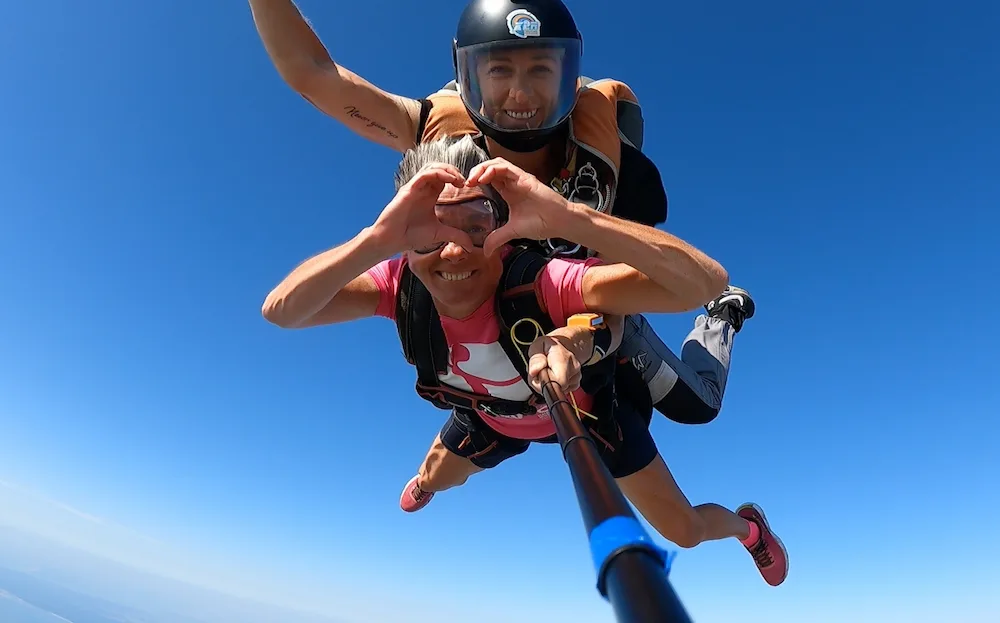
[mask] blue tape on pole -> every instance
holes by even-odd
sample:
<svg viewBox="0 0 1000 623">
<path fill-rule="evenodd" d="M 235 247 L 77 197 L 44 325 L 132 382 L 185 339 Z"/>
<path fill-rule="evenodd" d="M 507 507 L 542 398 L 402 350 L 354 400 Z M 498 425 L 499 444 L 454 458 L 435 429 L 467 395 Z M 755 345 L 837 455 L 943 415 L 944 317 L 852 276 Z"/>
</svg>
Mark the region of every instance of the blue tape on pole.
<svg viewBox="0 0 1000 623">
<path fill-rule="evenodd" d="M 594 527 L 590 534 L 590 547 L 593 561 L 598 578 L 599 587 L 603 586 L 602 575 L 608 558 L 617 552 L 629 546 L 640 546 L 648 549 L 658 555 L 664 566 L 665 575 L 669 573 L 674 554 L 658 547 L 635 517 L 625 516 L 614 516 Z M 602 596 L 605 591 L 601 590 Z"/>
</svg>

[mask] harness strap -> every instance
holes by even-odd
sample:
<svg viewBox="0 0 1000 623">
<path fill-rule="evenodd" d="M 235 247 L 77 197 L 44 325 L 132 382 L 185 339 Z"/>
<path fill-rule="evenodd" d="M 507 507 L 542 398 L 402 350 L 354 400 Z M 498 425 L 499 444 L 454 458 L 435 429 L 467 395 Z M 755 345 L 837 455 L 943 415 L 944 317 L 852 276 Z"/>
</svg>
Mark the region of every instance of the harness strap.
<svg viewBox="0 0 1000 623">
<path fill-rule="evenodd" d="M 537 412 L 537 405 L 543 404 L 540 396 L 534 396 L 528 401 L 509 400 L 463 390 L 441 383 L 439 375 L 448 371 L 449 349 L 439 316 L 429 291 L 404 264 L 396 306 L 396 324 L 405 359 L 417 369 L 416 393 L 441 409 L 457 408 L 476 409 L 499 416 L 531 415 Z M 522 379 L 527 380 L 527 370 L 517 353 L 504 346 L 504 341 L 510 342 L 509 335 L 504 334 L 505 329 L 501 327 L 500 343 Z"/>
<path fill-rule="evenodd" d="M 509 400 L 459 389 L 440 382 L 439 375 L 448 371 L 449 350 L 440 320 L 429 291 L 404 265 L 396 307 L 396 323 L 405 359 L 417 369 L 416 393 L 441 409 L 456 408 L 478 410 L 498 416 L 532 415 L 544 401 L 543 397 L 533 391 L 528 401 Z M 531 322 L 519 322 L 524 319 L 534 320 L 545 334 L 557 328 L 543 306 L 537 292 L 537 278 L 549 259 L 527 246 L 518 246 L 506 257 L 495 301 L 495 310 L 500 330 L 498 340 L 508 359 L 526 384 L 528 379 L 526 363 L 531 342 L 537 337 L 536 328 Z M 591 395 L 597 395 L 600 390 L 614 385 L 616 362 L 612 356 L 582 370 L 581 388 Z"/>
</svg>

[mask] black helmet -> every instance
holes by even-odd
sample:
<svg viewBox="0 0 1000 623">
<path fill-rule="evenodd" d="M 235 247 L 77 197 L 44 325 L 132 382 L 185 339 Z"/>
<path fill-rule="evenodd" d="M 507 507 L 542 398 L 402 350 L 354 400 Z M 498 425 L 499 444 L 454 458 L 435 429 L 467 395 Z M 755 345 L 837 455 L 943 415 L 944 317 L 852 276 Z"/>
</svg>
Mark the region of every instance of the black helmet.
<svg viewBox="0 0 1000 623">
<path fill-rule="evenodd" d="M 472 0 L 461 14 L 453 47 L 456 81 L 463 101 L 477 128 L 502 146 L 513 151 L 528 152 L 541 148 L 555 132 L 564 127 L 576 104 L 583 42 L 571 13 L 561 0 Z"/>
</svg>

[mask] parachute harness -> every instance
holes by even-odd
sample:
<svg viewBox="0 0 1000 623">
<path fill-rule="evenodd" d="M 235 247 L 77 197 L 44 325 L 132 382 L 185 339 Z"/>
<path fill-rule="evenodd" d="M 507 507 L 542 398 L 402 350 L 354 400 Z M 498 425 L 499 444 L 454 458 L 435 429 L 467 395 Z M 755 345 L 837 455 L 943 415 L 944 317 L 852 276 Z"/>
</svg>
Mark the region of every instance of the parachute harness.
<svg viewBox="0 0 1000 623">
<path fill-rule="evenodd" d="M 530 346 L 535 340 L 544 335 L 544 332 L 540 324 L 532 318 L 522 318 L 513 324 L 510 329 L 510 336 L 512 341 L 517 344 L 523 346 Z M 531 323 L 535 330 L 535 335 L 529 343 L 521 340 L 516 336 L 515 331 L 518 325 L 523 322 Z M 595 420 L 599 420 L 596 416 L 584 410 L 579 408 L 576 402 L 574 393 L 570 393 L 569 398 L 579 420 L 582 414 Z M 518 353 L 523 361 L 527 371 L 529 365 L 525 355 L 518 348 Z"/>
</svg>

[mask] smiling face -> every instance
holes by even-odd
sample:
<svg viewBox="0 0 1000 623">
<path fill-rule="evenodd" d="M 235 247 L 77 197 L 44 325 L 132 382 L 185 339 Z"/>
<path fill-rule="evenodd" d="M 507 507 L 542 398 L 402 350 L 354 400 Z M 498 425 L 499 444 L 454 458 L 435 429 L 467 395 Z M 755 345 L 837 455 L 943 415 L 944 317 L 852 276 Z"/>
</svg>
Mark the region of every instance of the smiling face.
<svg viewBox="0 0 1000 623">
<path fill-rule="evenodd" d="M 563 62 L 564 50 L 550 47 L 512 47 L 495 51 L 480 57 L 475 68 L 477 80 L 482 99 L 481 113 L 498 127 L 506 129 L 535 129 L 541 127 L 557 110 L 563 77 Z"/>
<path fill-rule="evenodd" d="M 481 248 L 465 249 L 456 243 L 447 243 L 436 249 L 408 252 L 407 259 L 411 271 L 427 288 L 434 300 L 440 314 L 455 318 L 463 318 L 474 312 L 484 302 L 494 295 L 503 271 L 503 263 L 499 252 L 488 258 Z M 469 206 L 481 207 L 488 199 L 481 188 L 456 188 L 449 185 L 440 194 L 435 211 L 441 223 L 467 231 L 475 244 L 479 244 L 497 225 L 496 220 L 488 216 L 484 209 L 469 209 Z"/>
<path fill-rule="evenodd" d="M 488 135 L 494 131 L 510 137 L 541 135 L 560 126 L 569 117 L 576 103 L 580 77 L 581 43 L 580 38 L 533 37 L 502 39 L 455 47 L 456 77 L 461 98 L 477 126 Z"/>
</svg>

